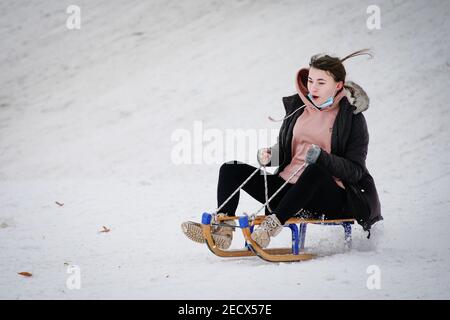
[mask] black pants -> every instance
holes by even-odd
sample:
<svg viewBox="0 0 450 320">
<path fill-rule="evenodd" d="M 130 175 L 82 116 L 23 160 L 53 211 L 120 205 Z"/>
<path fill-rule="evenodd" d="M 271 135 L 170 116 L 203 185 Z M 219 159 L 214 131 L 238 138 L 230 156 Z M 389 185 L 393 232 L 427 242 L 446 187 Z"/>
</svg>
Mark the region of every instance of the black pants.
<svg viewBox="0 0 450 320">
<path fill-rule="evenodd" d="M 324 216 L 326 219 L 349 218 L 348 213 L 344 211 L 345 201 L 345 190 L 338 186 L 331 175 L 326 170 L 315 164 L 309 164 L 304 170 L 295 184 L 289 183 L 270 201 L 269 206 L 282 224 L 295 215 L 302 209 L 317 218 Z M 247 164 L 235 161 L 222 164 L 220 169 L 217 194 L 218 207 L 224 202 L 257 168 Z M 251 178 L 242 189 L 255 199 L 261 203 L 265 203 L 265 195 L 264 178 L 262 170 Z M 271 197 L 285 181 L 285 180 L 278 175 L 267 173 L 268 198 Z M 219 211 L 233 217 L 239 204 L 239 192 Z M 270 214 L 266 208 L 265 214 Z"/>
</svg>

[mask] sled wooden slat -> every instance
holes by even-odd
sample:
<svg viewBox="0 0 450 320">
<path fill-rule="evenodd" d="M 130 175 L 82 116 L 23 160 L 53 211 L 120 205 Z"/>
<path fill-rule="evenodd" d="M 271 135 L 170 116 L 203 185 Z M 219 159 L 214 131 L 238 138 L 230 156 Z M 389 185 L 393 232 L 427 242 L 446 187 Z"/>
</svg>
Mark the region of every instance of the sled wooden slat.
<svg viewBox="0 0 450 320">
<path fill-rule="evenodd" d="M 320 224 L 334 223 L 355 222 L 355 219 L 351 218 L 339 219 L 321 220 L 323 219 L 307 219 L 294 217 L 287 220 L 285 224 L 299 224 L 303 223 Z M 223 217 L 218 217 L 218 221 L 238 220 L 241 217 L 237 216 L 227 216 Z M 257 216 L 253 222 L 252 225 L 260 225 L 266 216 L 262 215 L 263 216 Z"/>
<path fill-rule="evenodd" d="M 249 244 L 251 249 L 255 252 L 256 255 L 264 260 L 271 262 L 290 262 L 310 260 L 316 256 L 314 254 L 306 253 L 302 253 L 295 255 L 291 253 L 289 254 L 285 254 L 273 253 L 266 249 L 262 249 L 251 237 L 250 228 L 243 228 L 242 231 L 246 240 Z"/>
<path fill-rule="evenodd" d="M 255 254 L 247 249 L 243 250 L 224 250 L 217 247 L 212 237 L 211 230 L 211 225 L 203 224 L 202 223 L 202 227 L 203 235 L 206 241 L 206 243 L 211 252 L 218 256 L 223 257 L 237 257 L 254 256 Z"/>
<path fill-rule="evenodd" d="M 207 245 L 210 250 L 216 255 L 222 257 L 242 257 L 255 256 L 254 252 L 246 248 L 239 250 L 234 249 L 232 250 L 225 250 L 218 248 L 215 244 L 211 234 L 211 225 L 202 225 L 203 234 L 206 240 Z M 272 254 L 287 254 L 292 253 L 292 248 L 271 248 L 266 250 Z"/>
</svg>

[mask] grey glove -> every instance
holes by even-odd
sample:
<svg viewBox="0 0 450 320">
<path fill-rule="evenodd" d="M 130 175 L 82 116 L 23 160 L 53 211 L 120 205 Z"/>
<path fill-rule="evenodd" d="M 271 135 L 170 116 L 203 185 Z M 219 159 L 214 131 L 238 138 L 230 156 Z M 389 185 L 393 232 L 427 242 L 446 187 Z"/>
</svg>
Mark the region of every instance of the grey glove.
<svg viewBox="0 0 450 320">
<path fill-rule="evenodd" d="M 318 146 L 314 144 L 312 144 L 308 150 L 305 157 L 305 162 L 309 164 L 314 163 L 316 162 L 321 152 L 321 148 Z"/>
</svg>

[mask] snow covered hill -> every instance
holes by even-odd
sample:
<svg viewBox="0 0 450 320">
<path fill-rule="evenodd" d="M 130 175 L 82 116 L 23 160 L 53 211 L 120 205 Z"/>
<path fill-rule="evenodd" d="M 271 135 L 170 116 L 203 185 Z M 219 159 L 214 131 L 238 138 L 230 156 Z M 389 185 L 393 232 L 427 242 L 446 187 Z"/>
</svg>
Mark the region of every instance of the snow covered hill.
<svg viewBox="0 0 450 320">
<path fill-rule="evenodd" d="M 98 299 L 128 298 L 149 299 L 305 299 L 310 298 L 333 299 L 410 299 L 450 298 L 450 196 L 450 130 L 449 57 L 450 5 L 448 1 L 377 1 L 381 14 L 381 30 L 370 30 L 366 27 L 368 0 L 308 1 L 291 0 L 275 1 L 132 0 L 22 1 L 4 0 L 0 5 L 0 299 Z M 254 258 L 224 260 L 213 255 L 204 247 L 186 240 L 180 229 L 181 221 L 200 218 L 201 213 L 215 208 L 218 170 L 221 162 L 176 165 L 173 158 L 174 133 L 184 129 L 195 135 L 195 126 L 201 124 L 203 131 L 249 130 L 275 133 L 279 124 L 268 121 L 266 116 L 283 117 L 282 97 L 295 93 L 294 76 L 299 67 L 306 66 L 311 55 L 324 51 L 341 57 L 366 46 L 372 48 L 376 58 L 357 57 L 346 62 L 348 79 L 358 82 L 371 97 L 370 109 L 364 113 L 369 127 L 370 141 L 367 165 L 376 182 L 385 220 L 375 226 L 372 239 L 367 240 L 359 225 L 355 228 L 353 251 L 345 251 L 342 228 L 311 226 L 307 238 L 307 249 L 319 253 L 318 259 L 302 263 L 270 264 Z M 81 29 L 68 30 L 66 7 L 75 4 L 81 8 Z M 369 266 L 377 266 L 381 273 L 381 289 L 368 290 Z M 81 289 L 70 289 L 68 266 L 79 266 Z M 243 193 L 239 211 L 252 212 L 260 205 Z M 222 161 L 237 159 L 256 164 L 244 151 L 236 155 L 226 150 Z M 288 246 L 290 237 L 286 229 L 273 243 Z M 260 148 L 276 140 L 273 134 L 257 142 Z M 25 271 L 34 275 L 27 278 L 16 273 Z M 243 241 L 239 234 L 234 244 L 237 248 Z M 199 143 L 194 149 L 208 145 L 206 140 Z M 111 232 L 100 232 L 105 225 Z"/>
</svg>

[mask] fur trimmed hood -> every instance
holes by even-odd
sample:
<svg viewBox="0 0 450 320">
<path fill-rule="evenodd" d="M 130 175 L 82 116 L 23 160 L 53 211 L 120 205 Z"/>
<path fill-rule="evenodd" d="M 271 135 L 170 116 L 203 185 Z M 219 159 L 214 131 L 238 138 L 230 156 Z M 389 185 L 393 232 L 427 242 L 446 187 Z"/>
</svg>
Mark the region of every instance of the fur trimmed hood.
<svg viewBox="0 0 450 320">
<path fill-rule="evenodd" d="M 345 95 L 351 105 L 355 107 L 354 114 L 366 111 L 369 107 L 369 98 L 367 94 L 361 86 L 352 81 L 345 81 L 344 87 Z M 307 81 L 308 81 L 309 68 L 303 68 L 298 71 L 296 78 L 296 85 L 297 91 L 300 97 L 305 104 L 310 104 L 312 103 L 308 97 Z"/>
</svg>

